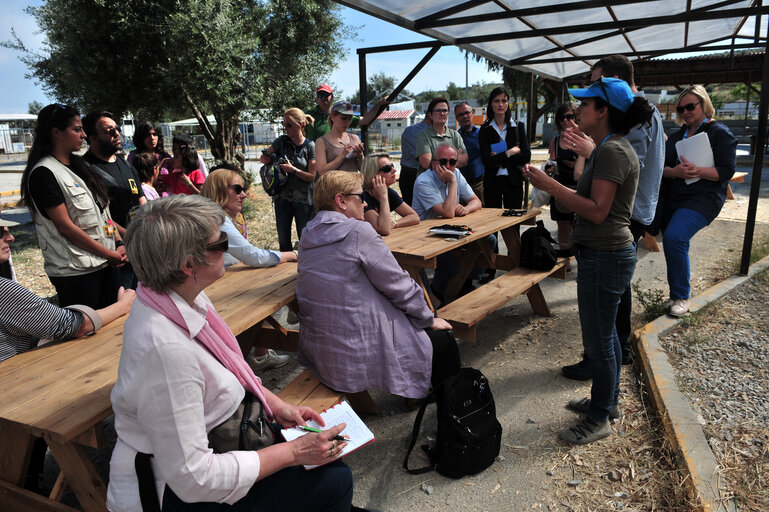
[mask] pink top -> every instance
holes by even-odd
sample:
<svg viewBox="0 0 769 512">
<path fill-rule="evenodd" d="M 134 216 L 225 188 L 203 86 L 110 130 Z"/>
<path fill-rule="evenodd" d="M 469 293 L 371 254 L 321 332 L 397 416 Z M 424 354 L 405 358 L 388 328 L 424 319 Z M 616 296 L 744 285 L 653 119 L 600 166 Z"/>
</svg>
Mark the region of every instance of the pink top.
<svg viewBox="0 0 769 512">
<path fill-rule="evenodd" d="M 194 195 L 194 193 L 185 182 L 180 178 L 183 173 L 180 169 L 174 169 L 170 174 L 163 176 L 163 181 L 165 185 L 165 190 L 169 195 L 180 194 Z M 196 170 L 189 173 L 190 180 L 199 188 L 202 186 L 205 181 L 205 176 L 201 170 Z"/>
</svg>

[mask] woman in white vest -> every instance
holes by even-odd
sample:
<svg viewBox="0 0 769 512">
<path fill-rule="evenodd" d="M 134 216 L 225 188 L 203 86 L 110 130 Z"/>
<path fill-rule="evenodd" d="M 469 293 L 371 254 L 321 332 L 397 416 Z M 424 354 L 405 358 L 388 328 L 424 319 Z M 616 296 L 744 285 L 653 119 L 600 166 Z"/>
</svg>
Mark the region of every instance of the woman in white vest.
<svg viewBox="0 0 769 512">
<path fill-rule="evenodd" d="M 74 304 L 84 304 L 93 308 L 102 308 L 114 302 L 120 286 L 120 275 L 117 268 L 127 261 L 122 241 L 110 218 L 107 193 L 100 179 L 80 157 L 73 153 L 81 149 L 85 136 L 79 114 L 74 108 L 60 104 L 51 104 L 40 110 L 35 135 L 21 183 L 22 200 L 28 207 L 37 229 L 39 243 L 44 259 L 44 268 L 57 292 L 59 305 L 63 307 Z"/>
</svg>

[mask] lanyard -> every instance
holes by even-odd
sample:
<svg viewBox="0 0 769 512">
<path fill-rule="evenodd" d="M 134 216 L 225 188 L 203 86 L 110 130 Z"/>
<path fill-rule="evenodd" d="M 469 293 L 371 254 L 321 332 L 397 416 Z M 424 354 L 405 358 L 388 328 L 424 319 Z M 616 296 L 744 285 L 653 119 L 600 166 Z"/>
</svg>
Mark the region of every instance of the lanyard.
<svg viewBox="0 0 769 512">
<path fill-rule="evenodd" d="M 700 127 L 710 119 L 708 117 L 704 117 L 706 118 L 700 123 L 695 131 L 695 134 L 699 131 Z M 689 129 L 688 126 L 683 136 L 683 140 L 687 139 L 689 133 Z"/>
<path fill-rule="evenodd" d="M 603 143 L 611 137 L 617 134 L 614 132 L 612 132 L 610 133 L 604 137 L 600 144 L 596 147 L 596 150 L 601 147 Z"/>
</svg>

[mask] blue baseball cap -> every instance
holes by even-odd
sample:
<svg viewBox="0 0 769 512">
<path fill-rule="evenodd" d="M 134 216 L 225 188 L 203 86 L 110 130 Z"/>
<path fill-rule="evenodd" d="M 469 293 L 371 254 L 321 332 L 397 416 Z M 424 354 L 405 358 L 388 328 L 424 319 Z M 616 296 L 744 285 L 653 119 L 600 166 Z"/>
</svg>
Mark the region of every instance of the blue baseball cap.
<svg viewBox="0 0 769 512">
<path fill-rule="evenodd" d="M 571 95 L 577 98 L 592 98 L 597 97 L 603 99 L 612 106 L 624 113 L 628 111 L 635 98 L 634 94 L 627 83 L 623 80 L 611 77 L 601 77 L 585 89 L 569 89 Z"/>
</svg>

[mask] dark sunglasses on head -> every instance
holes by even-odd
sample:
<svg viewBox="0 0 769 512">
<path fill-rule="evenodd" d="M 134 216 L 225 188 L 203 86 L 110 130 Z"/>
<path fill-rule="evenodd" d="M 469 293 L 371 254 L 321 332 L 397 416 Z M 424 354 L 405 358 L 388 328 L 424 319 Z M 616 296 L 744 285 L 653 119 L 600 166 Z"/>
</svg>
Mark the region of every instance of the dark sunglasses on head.
<svg viewBox="0 0 769 512">
<path fill-rule="evenodd" d="M 600 86 L 604 96 L 602 99 L 604 99 L 608 104 L 609 102 L 609 97 L 607 92 L 603 81 L 603 77 L 599 77 L 598 79 L 591 83 L 591 86 L 596 83 L 599 83 Z"/>
<path fill-rule="evenodd" d="M 52 125 L 55 117 L 58 112 L 67 109 L 66 105 L 64 105 L 60 103 L 54 103 L 49 117 L 48 124 Z"/>
<path fill-rule="evenodd" d="M 319 91 L 321 92 L 317 92 L 317 97 L 320 98 L 326 98 L 332 95 L 332 94 L 324 91 Z"/>
<path fill-rule="evenodd" d="M 245 192 L 245 188 L 242 186 L 238 184 L 233 184 L 235 185 L 229 185 L 228 188 L 233 190 L 238 195 L 244 192 Z"/>
<path fill-rule="evenodd" d="M 680 114 L 681 114 L 685 111 L 689 111 L 689 112 L 693 111 L 700 102 L 696 102 L 692 103 L 688 103 L 688 104 L 682 106 L 680 105 L 676 107 L 676 111 Z"/>
<path fill-rule="evenodd" d="M 345 193 L 341 195 L 348 196 L 356 196 L 360 199 L 361 203 L 364 203 L 365 202 L 364 197 L 364 193 L 362 192 L 360 193 Z"/>
<path fill-rule="evenodd" d="M 568 120 L 572 120 L 576 119 L 576 114 L 572 113 L 570 114 L 568 114 L 564 115 L 564 119 Z"/>
<path fill-rule="evenodd" d="M 440 159 L 436 159 L 432 160 L 435 161 L 439 162 L 442 166 L 446 167 L 450 166 L 452 167 L 456 165 L 457 161 L 457 159 L 450 159 L 442 158 Z"/>
<path fill-rule="evenodd" d="M 390 163 L 390 164 L 385 165 L 378 170 L 378 172 L 388 173 L 392 171 L 394 168 L 394 164 Z"/>
<path fill-rule="evenodd" d="M 206 244 L 206 251 L 217 251 L 226 252 L 228 249 L 228 235 L 224 232 L 220 230 L 220 236 L 218 240 L 212 243 Z"/>
</svg>

